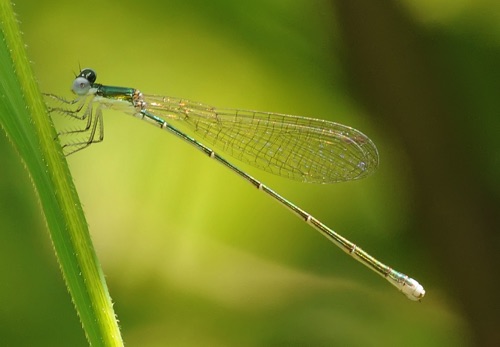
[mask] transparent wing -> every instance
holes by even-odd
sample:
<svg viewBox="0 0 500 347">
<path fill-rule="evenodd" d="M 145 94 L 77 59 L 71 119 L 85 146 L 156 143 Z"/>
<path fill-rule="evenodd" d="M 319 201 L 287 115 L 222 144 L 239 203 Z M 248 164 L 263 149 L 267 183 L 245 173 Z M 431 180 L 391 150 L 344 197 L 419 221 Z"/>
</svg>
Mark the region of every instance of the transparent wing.
<svg viewBox="0 0 500 347">
<path fill-rule="evenodd" d="M 175 98 L 150 95 L 144 95 L 148 110 L 172 124 L 191 131 L 196 138 L 247 164 L 274 174 L 303 182 L 318 183 L 329 183 L 359 179 L 371 174 L 378 167 L 378 152 L 373 142 L 365 135 L 356 129 L 336 123 L 322 120 L 274 113 L 231 109 L 217 109 L 211 106 Z"/>
</svg>

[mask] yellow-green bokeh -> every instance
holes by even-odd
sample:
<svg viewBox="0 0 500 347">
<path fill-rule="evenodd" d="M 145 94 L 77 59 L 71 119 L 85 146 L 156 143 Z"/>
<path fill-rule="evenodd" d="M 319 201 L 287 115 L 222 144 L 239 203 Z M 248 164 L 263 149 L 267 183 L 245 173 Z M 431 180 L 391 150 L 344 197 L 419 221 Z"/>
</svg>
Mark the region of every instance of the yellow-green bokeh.
<svg viewBox="0 0 500 347">
<path fill-rule="evenodd" d="M 327 186 L 298 184 L 235 163 L 380 259 L 419 280 L 429 293 L 422 304 L 412 303 L 371 272 L 356 263 L 304 223 L 244 181 L 178 139 L 116 111 L 105 112 L 105 141 L 68 158 L 107 280 L 127 346 L 393 346 L 438 346 L 469 345 L 472 334 L 460 308 L 447 294 L 446 280 L 417 231 L 413 202 L 412 159 L 401 147 L 401 140 L 355 99 L 343 63 L 344 53 L 334 6 L 322 1 L 143 1 L 27 1 L 15 4 L 29 53 L 42 90 L 70 97 L 70 85 L 80 66 L 94 68 L 101 83 L 139 88 L 144 92 L 182 97 L 222 107 L 264 110 L 322 118 L 350 125 L 369 135 L 379 148 L 382 163 L 376 174 L 362 181 Z M 60 275 L 28 177 L 9 143 L 0 135 L 2 166 L 0 174 L 0 236 L 1 270 L 8 282 L 1 285 L 0 338 L 8 346 L 86 346 L 85 338 Z M 443 30 L 468 29 L 455 24 L 465 17 L 466 1 L 454 7 L 444 0 L 441 6 L 407 0 L 403 7 L 423 31 L 442 25 Z M 498 27 L 496 37 L 483 36 L 499 47 Z M 468 22 L 481 21 L 479 13 Z"/>
</svg>

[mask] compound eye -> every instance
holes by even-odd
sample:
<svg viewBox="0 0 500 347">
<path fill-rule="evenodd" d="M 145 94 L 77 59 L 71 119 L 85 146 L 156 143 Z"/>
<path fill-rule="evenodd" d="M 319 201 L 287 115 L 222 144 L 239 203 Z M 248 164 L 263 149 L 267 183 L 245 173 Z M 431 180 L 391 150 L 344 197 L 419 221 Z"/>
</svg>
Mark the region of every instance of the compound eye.
<svg viewBox="0 0 500 347">
<path fill-rule="evenodd" d="M 81 71 L 77 77 L 83 77 L 87 79 L 91 84 L 94 83 L 95 83 L 97 77 L 96 73 L 93 69 L 87 68 L 86 68 L 82 70 Z"/>
<path fill-rule="evenodd" d="M 73 81 L 72 91 L 76 94 L 80 96 L 86 95 L 89 91 L 91 87 L 91 84 L 88 79 L 87 79 L 83 77 L 78 77 Z"/>
</svg>

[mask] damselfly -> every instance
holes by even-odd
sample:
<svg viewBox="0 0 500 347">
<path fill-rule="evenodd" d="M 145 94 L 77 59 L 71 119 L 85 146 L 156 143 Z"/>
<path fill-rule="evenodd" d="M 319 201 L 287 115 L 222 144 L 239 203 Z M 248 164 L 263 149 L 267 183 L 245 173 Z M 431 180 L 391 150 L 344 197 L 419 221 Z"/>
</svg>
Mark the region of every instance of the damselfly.
<svg viewBox="0 0 500 347">
<path fill-rule="evenodd" d="M 45 94 L 49 100 L 58 104 L 54 107 L 49 107 L 50 111 L 65 114 L 85 122 L 84 128 L 59 134 L 64 135 L 79 133 L 85 135 L 84 140 L 68 143 L 63 146 L 65 154 L 71 154 L 103 139 L 103 123 L 102 110 L 107 108 L 119 110 L 142 119 L 181 138 L 242 177 L 258 189 L 263 191 L 296 214 L 348 254 L 387 280 L 412 300 L 419 300 L 425 296 L 425 289 L 415 280 L 385 265 L 327 226 L 262 183 L 229 162 L 212 149 L 179 129 L 183 127 L 189 129 L 200 139 L 232 157 L 255 167 L 280 176 L 309 183 L 329 183 L 360 179 L 373 172 L 378 165 L 378 152 L 372 141 L 360 131 L 337 123 L 316 119 L 273 113 L 231 109 L 220 109 L 183 99 L 153 95 L 146 95 L 133 88 L 109 86 L 96 83 L 96 72 L 91 69 L 83 69 L 73 82 L 72 90 L 78 97 L 70 101 L 52 94 Z"/>
</svg>

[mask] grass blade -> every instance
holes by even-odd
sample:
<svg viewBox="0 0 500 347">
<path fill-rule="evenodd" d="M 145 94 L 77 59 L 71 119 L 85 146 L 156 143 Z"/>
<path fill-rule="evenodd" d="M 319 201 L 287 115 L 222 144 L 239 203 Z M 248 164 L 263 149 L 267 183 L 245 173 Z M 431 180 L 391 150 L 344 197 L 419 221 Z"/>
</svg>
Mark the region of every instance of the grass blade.
<svg viewBox="0 0 500 347">
<path fill-rule="evenodd" d="M 77 311 L 89 342 L 93 346 L 122 346 L 123 344 L 117 322 L 102 271 L 93 247 L 84 214 L 65 159 L 56 138 L 56 134 L 34 78 L 11 3 L 7 0 L 0 0 L 0 125 L 15 148 L 29 173 L 40 202 L 50 234 L 55 253 L 61 268 L 65 282 Z"/>
</svg>

